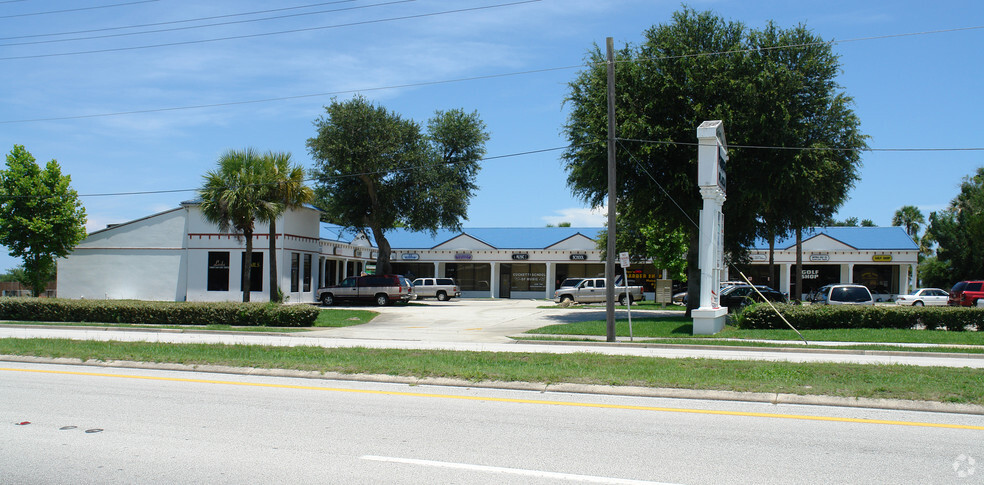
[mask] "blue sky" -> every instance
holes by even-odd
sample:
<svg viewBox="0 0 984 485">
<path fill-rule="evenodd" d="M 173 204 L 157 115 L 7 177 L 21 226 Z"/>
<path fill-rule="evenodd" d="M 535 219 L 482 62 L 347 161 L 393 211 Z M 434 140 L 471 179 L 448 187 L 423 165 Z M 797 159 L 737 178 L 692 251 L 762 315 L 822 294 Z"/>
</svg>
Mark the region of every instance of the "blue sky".
<svg viewBox="0 0 984 485">
<path fill-rule="evenodd" d="M 654 0 L 546 0 L 505 5 L 510 0 L 412 1 L 359 0 L 328 3 L 316 0 L 286 2 L 159 0 L 0 1 L 0 148 L 6 155 L 16 143 L 24 146 L 42 163 L 56 158 L 86 205 L 90 231 L 176 207 L 180 201 L 192 198 L 204 174 L 225 150 L 248 147 L 291 152 L 297 164 L 314 166 L 304 146 L 332 93 L 345 100 L 357 92 L 405 117 L 424 122 L 438 109 L 478 110 L 492 135 L 487 147 L 489 157 L 562 147 L 566 89 L 592 45 L 613 36 L 617 45 L 640 42 L 645 28 L 668 21 L 681 2 Z M 984 3 L 977 1 L 772 1 L 718 0 L 687 3 L 756 28 L 771 19 L 784 28 L 802 23 L 827 40 L 841 41 L 833 49 L 843 57 L 839 85 L 852 97 L 871 148 L 984 148 L 981 125 L 984 28 Z M 538 227 L 567 220 L 577 226 L 601 226 L 604 217 L 571 195 L 557 150 L 486 161 L 478 177 L 479 193 L 470 201 L 468 227 Z M 837 218 L 856 217 L 889 226 L 893 212 L 903 205 L 917 205 L 925 214 L 946 207 L 962 178 L 984 164 L 984 151 L 865 152 L 861 178 Z M 243 16 L 228 15 L 314 4 L 323 5 Z M 177 192 L 142 195 L 97 195 L 170 190 Z M 19 264 L 3 254 L 0 270 Z M 966 30 L 907 36 L 894 35 L 955 29 Z M 295 16 L 255 22 L 240 21 L 287 15 Z M 114 28 L 157 23 L 163 25 L 124 29 Z M 161 32 L 122 36 L 147 29 Z M 54 36 L 46 34 L 111 29 Z M 209 21 L 177 22 L 215 16 Z"/>
</svg>

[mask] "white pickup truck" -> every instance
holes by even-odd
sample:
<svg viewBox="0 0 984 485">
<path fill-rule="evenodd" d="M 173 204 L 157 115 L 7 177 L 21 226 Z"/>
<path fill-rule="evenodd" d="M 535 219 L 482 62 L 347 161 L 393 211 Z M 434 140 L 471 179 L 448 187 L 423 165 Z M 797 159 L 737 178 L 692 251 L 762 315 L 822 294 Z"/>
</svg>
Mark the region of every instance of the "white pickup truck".
<svg viewBox="0 0 984 485">
<path fill-rule="evenodd" d="M 606 278 L 568 278 L 562 283 L 560 288 L 555 291 L 555 302 L 560 303 L 567 301 L 581 303 L 602 302 L 606 301 Z M 632 302 L 645 300 L 642 286 L 631 286 L 627 288 L 616 281 L 615 295 L 620 305 L 626 305 L 626 292 L 628 288 L 628 296 Z"/>
</svg>

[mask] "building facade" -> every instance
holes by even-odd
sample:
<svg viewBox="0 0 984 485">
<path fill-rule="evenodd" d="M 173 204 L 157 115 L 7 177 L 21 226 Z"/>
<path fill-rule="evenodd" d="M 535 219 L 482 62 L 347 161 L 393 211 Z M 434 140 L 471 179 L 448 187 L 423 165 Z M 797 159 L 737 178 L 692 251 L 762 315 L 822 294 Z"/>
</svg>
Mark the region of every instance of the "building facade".
<svg viewBox="0 0 984 485">
<path fill-rule="evenodd" d="M 71 255 L 58 261 L 57 296 L 64 298 L 164 300 L 171 301 L 241 301 L 245 263 L 245 242 L 240 235 L 225 233 L 203 219 L 197 203 L 191 200 L 174 209 L 93 232 L 75 248 Z M 605 265 L 596 243 L 600 228 L 544 228 L 467 228 L 460 231 L 438 231 L 432 234 L 395 229 L 388 232 L 393 272 L 413 278 L 434 276 L 455 278 L 465 298 L 553 298 L 553 292 L 566 277 L 603 277 Z M 347 277 L 373 271 L 378 250 L 365 235 L 320 222 L 320 211 L 311 205 L 287 212 L 278 220 L 275 238 L 278 284 L 285 297 L 294 302 L 315 302 L 318 288 L 335 284 Z M 892 296 L 909 289 L 910 276 L 914 278 L 918 249 L 901 228 L 822 228 L 809 231 L 804 244 L 804 291 L 829 282 L 859 282 L 875 289 L 884 287 Z M 776 246 L 777 273 L 769 279 L 767 249 L 758 244 L 751 252 L 751 262 L 742 269 L 757 283 L 768 284 L 789 293 L 795 268 L 795 247 L 782 240 Z M 266 224 L 257 223 L 254 234 L 250 284 L 252 301 L 268 301 L 270 279 L 269 230 Z M 626 271 L 632 284 L 643 285 L 647 299 L 653 299 L 657 279 L 665 278 L 665 272 L 652 263 L 631 265 Z"/>
</svg>

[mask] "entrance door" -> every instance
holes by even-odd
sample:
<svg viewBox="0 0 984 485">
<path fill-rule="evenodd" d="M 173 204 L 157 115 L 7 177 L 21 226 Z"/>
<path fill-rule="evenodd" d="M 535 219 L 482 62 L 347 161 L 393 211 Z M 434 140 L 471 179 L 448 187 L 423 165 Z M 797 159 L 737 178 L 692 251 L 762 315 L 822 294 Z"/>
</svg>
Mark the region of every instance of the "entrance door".
<svg viewBox="0 0 984 485">
<path fill-rule="evenodd" d="M 499 298 L 510 298 L 511 292 L 511 264 L 500 264 L 499 287 Z"/>
</svg>

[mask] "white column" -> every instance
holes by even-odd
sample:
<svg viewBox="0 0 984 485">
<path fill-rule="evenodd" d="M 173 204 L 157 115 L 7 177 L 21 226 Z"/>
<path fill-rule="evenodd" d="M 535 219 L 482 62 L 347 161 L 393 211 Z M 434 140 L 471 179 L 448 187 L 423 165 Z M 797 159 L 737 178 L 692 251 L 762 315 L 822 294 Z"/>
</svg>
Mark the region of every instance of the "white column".
<svg viewBox="0 0 984 485">
<path fill-rule="evenodd" d="M 545 289 L 545 298 L 549 300 L 553 298 L 554 288 L 556 284 L 554 275 L 555 271 L 555 263 L 551 262 L 546 262 Z"/>
<path fill-rule="evenodd" d="M 850 263 L 847 265 L 848 269 L 848 273 L 844 279 L 843 277 L 841 283 L 850 283 L 848 284 L 854 283 L 853 279 L 854 269 L 855 263 Z"/>
<path fill-rule="evenodd" d="M 434 263 L 433 261 L 434 269 L 434 277 L 441 277 L 445 276 L 440 272 L 440 262 L 436 261 Z"/>
<path fill-rule="evenodd" d="M 490 274 L 490 297 L 494 299 L 499 291 L 499 280 L 498 273 L 499 267 L 498 263 L 494 262 L 490 263 L 491 267 Z"/>
</svg>

